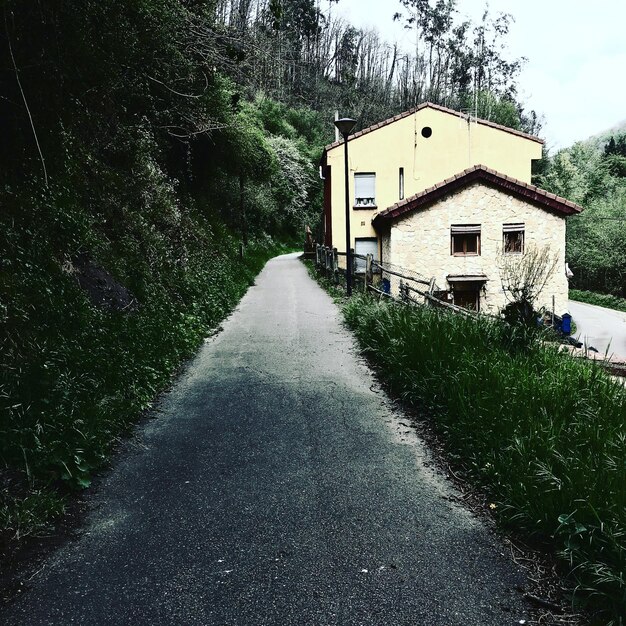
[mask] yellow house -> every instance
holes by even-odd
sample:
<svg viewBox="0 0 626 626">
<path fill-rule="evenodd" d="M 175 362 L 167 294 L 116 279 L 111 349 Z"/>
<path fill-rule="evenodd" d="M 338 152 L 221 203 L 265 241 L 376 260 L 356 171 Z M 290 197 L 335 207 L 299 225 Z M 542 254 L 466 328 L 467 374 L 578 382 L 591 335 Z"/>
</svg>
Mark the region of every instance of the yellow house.
<svg viewBox="0 0 626 626">
<path fill-rule="evenodd" d="M 425 104 L 349 136 L 349 193 L 351 245 L 359 255 L 370 253 L 383 263 L 392 263 L 433 278 L 456 304 L 495 312 L 505 304 L 505 295 L 497 275 L 497 256 L 504 252 L 520 255 L 532 244 L 549 246 L 559 259 L 558 273 L 545 288 L 540 305 L 549 305 L 554 295 L 559 313 L 567 306 L 567 279 L 565 275 L 565 217 L 582 209 L 576 205 L 530 185 L 532 160 L 542 157 L 542 139 L 430 103 Z M 325 148 L 321 163 L 324 182 L 324 244 L 344 251 L 346 246 L 344 144 L 338 141 Z"/>
</svg>

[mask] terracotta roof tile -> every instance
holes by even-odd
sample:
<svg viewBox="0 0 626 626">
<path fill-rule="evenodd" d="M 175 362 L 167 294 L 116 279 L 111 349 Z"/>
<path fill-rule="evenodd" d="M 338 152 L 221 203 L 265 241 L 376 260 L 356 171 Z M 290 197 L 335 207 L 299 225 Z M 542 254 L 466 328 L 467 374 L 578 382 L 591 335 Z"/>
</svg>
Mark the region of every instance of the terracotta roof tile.
<svg viewBox="0 0 626 626">
<path fill-rule="evenodd" d="M 554 212 L 562 216 L 571 215 L 583 211 L 582 207 L 568 200 L 529 184 L 500 173 L 490 168 L 481 165 L 477 165 L 467 169 L 391 206 L 377 214 L 372 221 L 374 226 L 381 225 L 443 198 L 446 194 L 454 192 L 476 182 L 482 182 L 507 191 L 519 197 L 532 201 L 546 210 Z"/>
</svg>

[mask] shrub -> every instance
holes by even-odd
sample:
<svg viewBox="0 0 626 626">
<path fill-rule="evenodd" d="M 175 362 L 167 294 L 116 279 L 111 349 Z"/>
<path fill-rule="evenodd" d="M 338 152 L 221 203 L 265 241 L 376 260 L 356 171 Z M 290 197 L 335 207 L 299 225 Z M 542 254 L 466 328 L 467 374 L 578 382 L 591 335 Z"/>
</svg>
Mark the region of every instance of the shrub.
<svg viewBox="0 0 626 626">
<path fill-rule="evenodd" d="M 626 299 L 612 295 L 574 289 L 569 289 L 569 299 L 574 300 L 620 311 L 626 311 Z"/>
</svg>

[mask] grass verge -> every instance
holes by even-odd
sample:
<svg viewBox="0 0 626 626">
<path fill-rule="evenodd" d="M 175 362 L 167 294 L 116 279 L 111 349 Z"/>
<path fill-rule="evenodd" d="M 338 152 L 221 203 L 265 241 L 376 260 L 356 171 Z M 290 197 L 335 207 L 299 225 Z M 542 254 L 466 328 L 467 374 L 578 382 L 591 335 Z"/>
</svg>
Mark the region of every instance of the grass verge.
<svg viewBox="0 0 626 626">
<path fill-rule="evenodd" d="M 573 289 L 569 289 L 569 298 L 573 300 L 616 310 L 626 312 L 626 299 L 608 294 L 604 294 L 588 291 Z"/>
<path fill-rule="evenodd" d="M 354 331 L 362 349 L 395 395 L 432 417 L 434 426 L 446 443 L 448 456 L 469 480 L 484 490 L 495 505 L 494 513 L 502 526 L 522 533 L 553 548 L 561 559 L 576 608 L 586 606 L 595 612 L 599 624 L 623 625 L 626 612 L 625 547 L 626 511 L 626 390 L 593 364 L 582 363 L 498 321 L 483 319 L 478 321 L 428 308 L 398 306 L 358 294 L 343 306 L 346 323 Z"/>
<path fill-rule="evenodd" d="M 233 309 L 269 258 L 290 249 L 264 235 L 251 242 L 240 259 L 238 240 L 217 219 L 212 222 L 190 210 L 173 237 L 166 238 L 148 225 L 133 241 L 129 238 L 120 245 L 97 239 L 96 229 L 85 229 L 94 240 L 91 255 L 100 277 L 106 269 L 112 285 L 130 285 L 137 305 L 116 309 L 97 303 L 54 249 L 55 242 L 44 228 L 33 236 L 15 219 L 3 234 L 10 242 L 8 261 L 14 270 L 0 275 L 0 286 L 3 297 L 3 348 L 0 360 L 0 554 L 15 550 L 16 541 L 48 531 L 51 521 L 63 513 L 68 494 L 88 486 L 94 474 L 105 465 L 115 444 L 126 434 L 159 392 L 166 387 L 180 364 L 195 352 L 205 336 Z"/>
</svg>

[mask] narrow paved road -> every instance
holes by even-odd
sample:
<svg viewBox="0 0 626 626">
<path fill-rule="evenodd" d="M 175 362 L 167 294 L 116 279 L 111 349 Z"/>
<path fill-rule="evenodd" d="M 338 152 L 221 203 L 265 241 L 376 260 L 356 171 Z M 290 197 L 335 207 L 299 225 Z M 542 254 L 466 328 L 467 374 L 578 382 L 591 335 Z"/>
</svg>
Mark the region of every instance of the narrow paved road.
<svg viewBox="0 0 626 626">
<path fill-rule="evenodd" d="M 614 355 L 622 359 L 626 359 L 626 313 L 575 301 L 569 300 L 569 310 L 577 326 L 575 336 L 579 341 L 588 346 L 593 346 L 602 354 Z"/>
<path fill-rule="evenodd" d="M 454 489 L 429 466 L 428 455 L 361 362 L 350 334 L 341 326 L 339 313 L 327 295 L 312 281 L 294 255 L 272 259 L 217 337 L 207 342 L 170 393 L 163 398 L 157 417 L 141 430 L 93 498 L 93 510 L 80 537 L 56 553 L 30 584 L 32 588 L 0 617 L 2 624 L 169 625 L 313 625 L 505 626 L 526 618 L 526 607 L 516 589 L 525 579 L 481 521 L 454 502 Z"/>
</svg>

